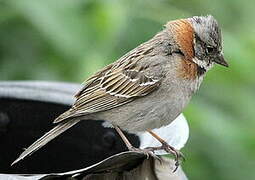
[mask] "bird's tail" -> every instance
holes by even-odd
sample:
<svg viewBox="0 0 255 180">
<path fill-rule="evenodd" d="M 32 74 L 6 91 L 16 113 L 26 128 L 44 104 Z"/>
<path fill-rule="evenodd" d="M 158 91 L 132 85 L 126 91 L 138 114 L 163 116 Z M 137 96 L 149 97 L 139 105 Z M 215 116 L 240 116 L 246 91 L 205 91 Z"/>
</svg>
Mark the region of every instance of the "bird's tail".
<svg viewBox="0 0 255 180">
<path fill-rule="evenodd" d="M 79 122 L 81 120 L 79 119 L 69 119 L 71 120 L 67 120 L 60 123 L 55 127 L 40 138 L 31 145 L 10 165 L 13 165 L 23 159 L 27 156 L 30 155 L 39 149 L 46 144 L 59 135 Z"/>
</svg>

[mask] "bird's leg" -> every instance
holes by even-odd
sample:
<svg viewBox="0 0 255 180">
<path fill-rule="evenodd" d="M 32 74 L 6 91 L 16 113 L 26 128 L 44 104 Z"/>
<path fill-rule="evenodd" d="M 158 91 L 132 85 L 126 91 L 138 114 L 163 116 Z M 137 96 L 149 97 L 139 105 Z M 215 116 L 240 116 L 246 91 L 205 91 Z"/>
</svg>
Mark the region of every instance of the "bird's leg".
<svg viewBox="0 0 255 180">
<path fill-rule="evenodd" d="M 132 151 L 134 148 L 127 138 L 119 127 L 115 125 L 113 125 L 113 126 L 117 132 L 120 136 L 123 141 L 128 149 L 128 150 Z"/>
<path fill-rule="evenodd" d="M 133 147 L 132 145 L 122 131 L 118 126 L 114 125 L 113 126 L 116 130 L 117 132 L 120 136 L 123 141 L 127 147 L 129 151 L 133 151 L 143 153 L 147 156 L 147 160 L 149 157 L 150 156 L 151 156 L 157 159 L 160 159 L 161 161 L 160 157 L 156 156 L 150 149 L 141 149 Z"/>
<path fill-rule="evenodd" d="M 180 164 L 180 159 L 184 159 L 185 161 L 185 159 L 182 153 L 174 148 L 174 147 L 171 146 L 165 141 L 151 130 L 147 130 L 147 132 L 148 132 L 162 144 L 162 146 L 158 147 L 149 147 L 146 149 L 150 149 L 152 151 L 159 150 L 163 150 L 174 155 L 175 157 L 175 158 L 176 164 L 175 162 L 176 167 L 174 171 L 175 172 Z"/>
</svg>

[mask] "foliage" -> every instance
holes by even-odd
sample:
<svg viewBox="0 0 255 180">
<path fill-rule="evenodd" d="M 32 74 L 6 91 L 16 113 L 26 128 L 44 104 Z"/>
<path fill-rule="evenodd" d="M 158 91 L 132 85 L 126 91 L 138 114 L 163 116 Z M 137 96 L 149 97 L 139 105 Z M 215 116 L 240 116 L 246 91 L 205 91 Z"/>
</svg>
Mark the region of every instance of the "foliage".
<svg viewBox="0 0 255 180">
<path fill-rule="evenodd" d="M 225 56 L 231 66 L 227 69 L 218 66 L 209 72 L 200 90 L 186 109 L 185 114 L 190 123 L 191 132 L 189 141 L 184 150 L 188 160 L 183 164 L 185 171 L 190 179 L 215 179 L 222 180 L 253 179 L 255 175 L 255 132 L 254 110 L 255 104 L 254 93 L 255 85 L 254 70 L 255 40 L 254 31 L 255 27 L 254 14 L 255 1 L 227 0 L 223 1 L 219 0 L 212 1 L 208 0 L 201 1 L 197 0 L 160 0 L 156 1 L 150 0 L 123 1 L 111 0 L 46 0 L 42 1 L 26 0 L 21 1 L 13 0 L 4 1 L 0 0 L 0 74 L 1 80 L 45 80 L 81 82 L 92 73 L 113 61 L 152 36 L 161 29 L 163 24 L 170 20 L 197 15 L 203 15 L 212 14 L 220 23 L 223 31 Z"/>
</svg>

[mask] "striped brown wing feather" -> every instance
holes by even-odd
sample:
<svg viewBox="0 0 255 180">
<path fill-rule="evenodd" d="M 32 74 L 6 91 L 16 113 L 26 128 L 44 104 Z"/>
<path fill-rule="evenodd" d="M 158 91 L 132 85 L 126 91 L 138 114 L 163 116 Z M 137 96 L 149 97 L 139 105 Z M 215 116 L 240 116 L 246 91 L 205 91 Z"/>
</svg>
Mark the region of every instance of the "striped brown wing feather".
<svg viewBox="0 0 255 180">
<path fill-rule="evenodd" d="M 143 71 L 149 67 L 147 66 L 138 66 L 137 63 L 147 55 L 153 56 L 152 52 L 152 48 L 148 46 L 140 46 L 125 55 L 114 63 L 107 66 L 92 76 L 86 81 L 84 87 L 74 96 L 77 98 L 72 108 L 61 115 L 53 122 L 55 123 L 59 122 L 71 117 L 74 117 L 107 110 L 120 106 L 131 101 L 136 97 L 144 96 L 148 94 L 154 90 L 160 85 L 160 81 L 146 76 Z"/>
<path fill-rule="evenodd" d="M 92 113 L 107 110 L 124 104 L 131 101 L 136 97 L 146 95 L 154 90 L 159 85 L 159 81 L 153 79 L 146 76 L 141 72 L 134 71 L 130 70 L 117 70 L 105 76 L 97 86 L 97 90 L 88 95 L 89 94 L 81 94 L 75 103 L 74 107 L 78 113 Z"/>
<path fill-rule="evenodd" d="M 120 106 L 131 101 L 136 97 L 139 97 L 147 95 L 158 87 L 160 83 L 160 81 L 146 76 L 143 72 L 135 70 L 136 69 L 129 70 L 118 69 L 111 72 L 109 71 L 105 76 L 101 78 L 100 82 L 91 87 L 89 87 L 82 92 L 78 97 L 72 108 L 68 111 L 57 118 L 54 122 L 59 122 L 70 117 L 73 117 L 108 110 Z"/>
</svg>

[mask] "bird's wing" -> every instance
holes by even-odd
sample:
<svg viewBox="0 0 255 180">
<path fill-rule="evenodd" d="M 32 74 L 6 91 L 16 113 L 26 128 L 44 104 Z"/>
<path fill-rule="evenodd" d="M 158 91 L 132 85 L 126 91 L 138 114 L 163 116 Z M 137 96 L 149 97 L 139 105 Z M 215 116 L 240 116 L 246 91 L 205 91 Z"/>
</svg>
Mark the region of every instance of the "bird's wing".
<svg viewBox="0 0 255 180">
<path fill-rule="evenodd" d="M 75 117 L 88 114 L 108 110 L 120 106 L 133 100 L 137 97 L 141 97 L 146 95 L 150 93 L 156 89 L 160 84 L 160 79 L 152 77 L 146 76 L 146 70 L 150 68 L 150 66 L 142 65 L 137 60 L 134 62 L 130 61 L 129 64 L 120 64 L 110 65 L 99 74 L 89 81 L 81 91 L 76 95 L 77 99 L 71 109 L 61 115 L 54 121 L 55 123 L 60 122 L 66 119 L 71 117 Z"/>
</svg>

